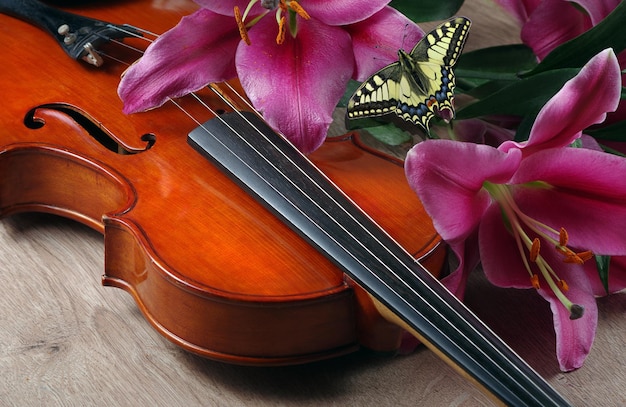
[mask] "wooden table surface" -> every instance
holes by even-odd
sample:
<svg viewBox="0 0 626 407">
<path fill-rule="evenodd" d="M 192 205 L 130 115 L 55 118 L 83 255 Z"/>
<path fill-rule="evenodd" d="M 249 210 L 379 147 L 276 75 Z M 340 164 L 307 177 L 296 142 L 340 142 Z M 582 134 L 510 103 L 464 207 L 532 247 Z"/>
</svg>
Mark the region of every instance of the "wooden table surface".
<svg viewBox="0 0 626 407">
<path fill-rule="evenodd" d="M 160 336 L 143 318 L 131 297 L 121 290 L 101 287 L 100 280 L 103 268 L 103 237 L 83 225 L 48 215 L 24 214 L 0 220 L 0 277 L 3 285 L 0 300 L 0 406 L 6 406 L 100 406 L 310 406 L 314 405 L 403 406 L 491 406 L 488 399 L 429 351 L 423 348 L 408 356 L 390 356 L 361 352 L 336 359 L 302 366 L 270 368 L 232 366 L 206 360 L 181 350 Z M 478 272 L 470 281 L 466 303 L 543 376 L 577 406 L 626 406 L 626 316 L 626 294 L 621 294 L 598 300 L 599 312 L 598 332 L 592 351 L 583 368 L 571 373 L 560 373 L 554 354 L 554 337 L 548 305 L 533 292 L 497 289 L 489 285 Z M 475 21 L 467 49 L 517 40 L 515 24 L 487 0 L 468 0 L 461 13 Z"/>
</svg>

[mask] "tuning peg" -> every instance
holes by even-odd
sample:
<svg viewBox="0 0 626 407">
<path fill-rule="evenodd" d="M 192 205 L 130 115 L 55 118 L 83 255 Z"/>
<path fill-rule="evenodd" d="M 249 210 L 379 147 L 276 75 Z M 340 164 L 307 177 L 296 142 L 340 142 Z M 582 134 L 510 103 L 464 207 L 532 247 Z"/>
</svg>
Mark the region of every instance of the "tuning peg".
<svg viewBox="0 0 626 407">
<path fill-rule="evenodd" d="M 65 45 L 69 45 L 73 43 L 76 39 L 77 38 L 76 34 L 71 32 L 69 25 L 65 24 L 62 24 L 62 25 L 58 27 L 57 32 L 59 35 L 64 36 L 63 41 Z"/>
</svg>

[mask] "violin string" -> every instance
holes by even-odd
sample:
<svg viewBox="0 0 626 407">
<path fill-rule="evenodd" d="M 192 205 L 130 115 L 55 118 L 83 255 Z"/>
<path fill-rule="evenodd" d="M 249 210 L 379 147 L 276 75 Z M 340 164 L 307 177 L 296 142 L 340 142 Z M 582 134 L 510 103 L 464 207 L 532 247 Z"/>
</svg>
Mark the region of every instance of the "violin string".
<svg viewBox="0 0 626 407">
<path fill-rule="evenodd" d="M 319 209 L 363 249 L 402 284 L 414 295 L 419 298 L 429 307 L 431 312 L 437 315 L 442 320 L 447 320 L 441 311 L 427 301 L 395 271 L 351 232 L 339 221 L 328 213 L 317 201 L 304 191 L 289 177 L 285 174 L 270 160 L 253 146 L 242 139 L 251 148 L 264 160 L 267 165 L 271 166 L 281 174 L 285 181 L 308 198 L 308 202 Z M 335 244 L 342 248 L 348 255 L 382 284 L 416 314 L 421 312 L 414 305 L 401 295 L 361 260 L 348 250 L 326 230 L 320 227 L 318 223 L 294 203 L 279 190 L 267 183 L 275 193 L 279 194 L 284 199 L 313 225 Z M 410 267 L 399 258 L 349 212 L 341 205 L 320 185 L 292 161 L 292 164 L 320 190 L 339 208 L 343 209 L 343 213 L 361 227 L 362 231 L 366 233 L 393 257 L 398 265 L 402 267 L 415 278 L 420 279 Z M 516 380 L 487 353 L 480 347 L 476 348 L 482 355 L 479 360 L 462 349 L 463 353 L 468 357 L 474 359 L 476 363 L 480 364 L 488 359 L 492 365 L 500 369 L 502 373 L 511 379 Z M 424 286 L 444 304 L 448 305 L 448 310 L 452 310 L 460 320 L 464 318 L 435 291 L 427 283 Z M 464 343 L 474 343 L 462 329 L 454 324 L 450 323 L 449 327 L 454 329 Z M 483 339 L 483 343 L 492 344 L 474 325 L 468 323 L 467 326 Z M 241 114 L 244 119 L 267 141 L 271 143 L 254 124 Z M 256 174 L 259 178 L 264 179 L 258 172 L 245 161 L 240 160 L 248 169 Z M 438 327 L 434 327 L 439 333 L 448 339 L 450 343 L 454 343 L 451 337 L 444 332 Z M 496 351 L 502 358 L 507 357 L 493 345 L 491 349 Z M 236 153 L 220 142 L 222 147 L 227 148 L 236 157 Z M 377 224 L 367 214 L 363 213 L 372 223 Z M 525 375 L 517 366 L 513 365 L 520 374 Z M 398 245 L 409 258 L 410 254 Z M 291 161 L 289 157 L 283 153 L 283 158 Z M 411 257 L 411 260 L 420 265 L 418 261 Z M 344 197 L 354 203 L 349 197 L 344 195 Z M 485 325 L 483 329 L 490 330 Z M 384 230 L 380 229 L 383 233 L 388 234 Z M 216 93 L 220 94 L 216 89 Z"/>
<path fill-rule="evenodd" d="M 261 130 L 257 128 L 257 126 L 246 118 L 233 103 L 233 102 L 227 99 L 212 83 L 207 86 L 235 112 L 239 113 L 246 122 L 249 125 L 260 135 L 265 138 Z M 204 102 L 195 92 L 188 94 L 193 98 L 213 115 L 217 118 L 235 134 L 238 132 L 233 128 L 211 107 Z M 307 194 L 303 191 L 278 168 L 260 152 L 256 150 L 253 146 L 249 146 L 271 166 L 279 172 L 285 179 L 306 196 Z M 192 120 L 205 131 L 210 134 L 212 133 L 192 114 L 185 109 L 177 102 L 171 98 L 168 100 L 173 103 L 179 109 L 183 112 Z M 261 116 L 260 114 L 245 97 L 241 96 L 228 82 L 224 82 L 234 94 L 236 94 L 243 103 L 255 113 Z M 333 219 L 338 226 L 343 229 L 346 233 L 351 234 L 340 222 L 335 219 L 323 208 L 312 199 L 309 197 L 313 204 L 323 211 L 329 218 Z M 384 266 L 389 272 L 394 274 L 397 279 L 402 280 L 393 270 L 368 249 L 361 244 L 364 248 Z M 150 43 L 154 41 L 136 34 L 129 30 L 120 30 L 136 38 L 142 38 Z M 322 186 L 316 185 L 321 191 L 339 207 L 341 207 L 325 190 Z M 141 50 L 137 48 L 129 46 L 122 41 L 112 40 L 117 43 L 132 49 L 141 54 Z M 309 179 L 313 183 L 317 184 L 306 172 L 301 171 L 302 175 Z M 373 235 L 363 226 L 361 227 L 369 234 L 372 239 L 379 240 Z M 300 169 L 288 156 L 283 156 L 299 169 Z M 346 212 L 346 215 L 356 221 L 350 213 Z M 407 269 L 416 277 L 411 270 L 407 266 Z M 156 34 L 151 33 L 149 34 L 158 37 Z M 402 261 L 394 255 L 399 262 Z M 410 286 L 406 285 L 410 289 L 414 291 Z M 270 143 L 272 141 L 265 139 Z M 357 241 L 356 237 L 352 237 Z M 378 242 L 383 246 L 382 242 Z M 358 259 L 354 259 L 361 263 Z M 415 295 L 419 295 L 416 291 Z M 256 173 L 252 167 L 251 169 Z M 115 28 L 116 26 L 110 26 Z M 140 30 L 143 32 L 146 30 Z"/>
<path fill-rule="evenodd" d="M 298 187 L 295 183 L 260 152 L 253 146 L 249 146 L 270 165 L 274 167 L 292 186 L 298 189 L 306 196 L 310 199 L 311 203 L 315 205 L 321 210 L 341 228 L 347 233 L 361 246 L 399 281 L 415 295 L 421 298 L 421 295 L 412 288 L 408 283 L 386 264 L 349 231 L 336 219 L 332 216 L 312 198 Z M 272 142 L 267 139 L 261 130 L 259 129 L 242 114 L 234 103 L 227 98 L 213 85 L 209 85 L 210 89 L 230 107 L 242 117 L 250 126 L 270 143 Z M 234 133 L 239 134 L 226 121 L 195 93 L 190 94 L 195 99 L 216 118 L 217 118 Z M 360 225 L 366 233 L 374 239 L 394 257 L 398 260 L 398 264 L 402 265 L 410 274 L 417 278 L 412 269 L 400 259 L 388 248 L 381 242 L 364 226 Z M 248 99 L 240 95 L 236 89 L 228 82 L 224 82 L 231 92 L 238 96 L 241 101 L 257 115 L 261 116 L 259 112 L 252 106 Z M 169 100 L 199 126 L 210 135 L 211 133 L 203 124 L 177 102 L 170 98 Z M 316 185 L 328 198 L 334 201 L 341 208 L 343 207 L 337 203 L 331 195 L 327 193 L 323 187 L 321 186 L 297 165 L 296 166 L 303 175 Z M 112 26 L 130 36 L 150 42 L 154 41 L 128 30 L 124 30 L 117 26 Z M 112 40 L 114 42 L 131 49 L 141 54 L 144 52 L 140 49 L 130 46 L 122 41 Z M 391 292 L 397 291 L 391 287 L 372 271 L 372 275 L 388 288 Z M 489 340 L 483 336 L 481 332 L 472 325 L 468 324 L 473 329 L 474 333 L 484 338 L 485 342 L 491 344 Z M 127 26 L 130 28 L 155 37 L 159 35 L 135 27 Z M 420 312 L 400 295 L 397 292 L 396 295 L 406 303 L 414 312 L 418 313 Z M 296 205 L 292 204 L 302 215 L 306 217 L 316 226 L 316 222 L 305 213 L 299 210 Z M 341 247 L 341 244 L 334 239 L 327 231 L 320 229 L 325 235 Z M 438 295 L 439 294 L 427 285 L 427 288 L 444 303 L 446 302 Z M 467 340 L 469 340 L 464 333 L 460 331 L 457 327 L 452 324 L 451 325 L 456 331 Z M 352 256 L 354 260 L 358 262 L 366 269 L 370 269 L 358 258 Z M 443 315 L 435 308 L 431 304 L 431 310 L 443 318 Z M 355 221 L 359 223 L 350 213 L 344 210 L 345 214 L 350 217 Z M 125 63 L 109 55 L 102 54 L 118 62 Z M 459 318 L 463 318 L 453 307 L 449 308 L 458 315 Z M 499 350 L 493 346 L 491 347 L 503 356 Z M 256 170 L 248 166 L 249 169 L 258 174 Z M 275 191 L 288 200 L 280 191 Z M 440 331 L 441 334 L 447 337 L 451 340 L 445 333 Z M 484 356 L 491 360 L 489 356 L 483 353 Z M 283 154 L 285 158 L 291 161 L 291 159 Z M 349 254 L 351 253 L 344 248 L 345 252 Z M 484 328 L 491 332 L 488 326 Z M 402 249 L 409 257 L 409 253 Z M 232 153 L 236 156 L 236 152 Z M 348 196 L 347 199 L 351 200 Z"/>
<path fill-rule="evenodd" d="M 265 137 L 262 132 L 241 113 L 238 108 L 219 91 L 219 89 L 212 85 L 209 85 L 210 89 L 216 94 L 236 112 L 240 114 L 243 119 L 258 132 L 261 136 Z M 408 286 L 407 283 L 385 264 L 373 253 L 369 249 L 365 248 L 371 254 L 373 258 L 377 259 L 382 265 L 410 290 L 418 297 L 422 297 L 419 293 L 415 292 L 412 287 Z M 204 102 L 194 93 L 191 95 L 197 100 L 209 111 L 232 131 L 236 134 L 238 133 L 227 123 L 209 106 Z M 205 130 L 208 134 L 212 135 L 208 129 L 190 113 L 178 103 L 172 99 L 169 100 L 175 105 L 199 126 Z M 234 89 L 230 83 L 226 82 L 224 84 L 235 94 L 243 101 L 246 106 L 257 115 L 261 116 L 259 112 L 251 105 L 247 98 L 243 97 Z M 477 334 L 483 338 L 483 343 L 487 343 L 494 350 L 502 356 L 506 358 L 499 349 L 492 345 L 490 341 L 485 338 L 472 324 L 468 324 L 469 327 L 473 329 L 475 334 Z M 375 278 L 379 280 L 379 282 L 386 286 L 391 292 L 395 292 L 395 289 L 389 286 L 377 275 L 370 271 Z M 420 312 L 416 309 L 400 295 L 396 293 L 397 297 L 403 300 L 415 313 Z M 523 377 L 528 378 L 524 372 L 514 363 L 513 366 Z M 329 238 L 341 247 L 341 244 L 338 242 L 324 230 L 321 231 Z M 500 367 L 489 356 L 485 354 L 483 350 L 479 349 L 480 352 L 486 357 L 494 363 L 494 365 Z M 297 188 L 297 187 L 286 175 L 281 173 L 284 178 Z M 315 225 L 317 224 L 313 220 L 309 218 L 307 214 L 300 211 L 302 215 L 306 217 Z M 442 314 L 425 301 L 424 302 L 430 306 L 431 310 L 440 315 Z M 257 152 L 270 166 L 272 163 L 266 159 L 264 155 L 258 152 Z M 457 332 L 467 339 L 466 335 L 458 330 L 455 325 L 451 326 L 457 330 Z M 369 269 L 358 259 L 352 256 L 354 260 L 358 261 L 365 269 Z M 452 339 L 446 334 L 437 328 L 442 335 L 448 338 L 453 343 Z M 507 371 L 502 372 L 511 379 L 516 380 Z M 327 214 L 332 219 L 336 222 L 339 227 L 343 228 L 343 226 L 334 218 Z M 495 336 L 492 331 L 487 326 L 482 327 Z M 409 273 L 417 277 L 409 267 L 406 267 Z M 532 371 L 532 369 L 520 358 L 518 359 Z M 537 386 L 537 387 L 544 395 L 548 396 L 545 391 Z M 442 300 L 437 293 L 433 292 L 431 288 L 427 286 L 440 300 Z M 326 193 L 325 189 L 318 185 L 319 189 Z M 354 240 L 361 245 L 361 242 L 353 236 Z M 463 349 L 460 350 L 468 356 L 471 356 Z M 305 177 L 310 178 L 303 170 L 302 173 Z M 380 242 L 381 246 L 388 250 L 386 246 Z M 452 308 L 459 318 L 462 318 L 456 311 Z M 315 200 L 311 199 L 312 204 L 316 204 Z M 362 228 L 368 233 L 370 232 L 364 227 Z M 524 385 L 529 383 L 521 383 L 523 389 Z M 252 170 L 256 173 L 253 168 L 251 168 L 245 163 L 251 170 Z M 281 191 L 275 191 L 278 193 L 282 196 Z M 352 216 L 350 213 L 346 212 L 346 215 Z M 351 254 L 350 252 L 344 249 L 346 253 Z M 404 264 L 400 261 L 399 263 L 404 266 Z M 233 151 L 233 156 L 237 156 Z M 480 361 L 475 359 L 478 364 Z M 316 181 L 311 179 L 312 183 Z M 332 197 L 328 196 L 330 199 L 334 199 Z M 542 378 L 538 375 L 535 375 L 539 378 Z M 445 304 L 445 300 L 441 302 Z M 505 347 L 509 347 L 505 343 Z M 534 383 L 531 379 L 530 383 Z M 141 53 L 143 51 L 137 50 Z M 300 169 L 298 165 L 296 168 Z M 297 209 L 297 206 L 293 206 Z M 271 143 L 268 139 L 267 141 Z M 350 232 L 346 231 L 350 234 Z"/>
<path fill-rule="evenodd" d="M 243 115 L 235 105 L 229 100 L 213 85 L 209 85 L 210 89 L 236 112 L 240 114 L 253 129 L 265 138 L 261 130 L 259 129 Z M 158 35 L 149 31 L 128 25 L 129 30 L 124 30 L 117 26 L 112 26 L 126 34 L 149 42 L 153 41 L 132 31 L 135 30 L 157 38 Z M 237 134 L 237 131 L 230 126 L 223 118 L 208 105 L 195 93 L 191 93 L 191 96 L 197 100 L 200 104 L 225 125 L 228 126 L 233 133 Z M 245 97 L 241 96 L 235 88 L 228 82 L 223 82 L 234 94 L 238 96 L 241 101 L 256 114 L 261 115 Z M 192 114 L 182 107 L 179 103 L 172 99 L 169 100 L 174 104 L 191 119 L 208 133 L 212 133 L 198 120 Z M 294 188 L 301 189 L 292 181 L 278 168 L 276 168 L 272 162 L 263 156 L 263 153 L 254 151 L 264 158 L 266 162 L 282 174 L 284 178 L 294 186 Z M 360 243 L 363 247 L 387 269 L 391 273 L 402 282 L 402 278 L 397 275 L 393 270 L 383 263 L 381 259 Z M 335 219 L 316 203 L 315 200 L 309 197 L 312 202 L 328 216 L 335 221 L 335 223 L 347 233 L 350 234 L 340 222 Z M 122 41 L 114 41 L 117 43 L 132 49 L 142 55 L 143 51 L 137 48 L 130 46 Z M 315 185 L 326 194 L 329 199 L 334 200 L 325 190 L 322 186 Z M 308 178 L 312 182 L 317 184 L 306 172 L 301 171 L 302 175 Z M 368 231 L 366 227 L 362 226 L 365 232 L 369 234 L 374 239 L 379 240 Z M 415 295 L 420 296 L 419 293 L 415 292 L 410 286 L 405 283 L 406 287 L 413 291 Z M 413 271 L 406 265 L 407 271 L 417 278 Z M 388 249 L 387 249 L 398 261 L 401 265 L 403 262 L 399 259 Z M 351 218 L 356 221 L 349 212 L 344 213 Z M 386 247 L 382 242 L 378 242 L 382 247 Z M 304 195 L 308 195 L 305 192 L 300 190 Z M 327 232 L 328 237 L 334 240 Z M 441 315 L 436 309 L 432 309 L 436 312 Z M 357 242 L 358 240 L 356 237 L 352 236 Z M 358 261 L 364 266 L 362 262 L 355 258 Z M 291 161 L 286 155 L 285 158 Z M 404 252 L 410 256 L 408 252 Z M 436 296 L 438 294 L 433 291 Z M 340 207 L 342 206 L 335 202 Z M 304 216 L 309 216 L 303 213 Z M 394 292 L 393 288 L 389 287 Z M 414 309 L 415 313 L 418 311 Z M 407 305 L 411 306 L 408 302 Z M 266 139 L 270 143 L 272 142 Z M 379 279 L 383 284 L 383 281 Z M 254 149 L 251 145 L 250 147 Z M 280 191 L 275 191 L 279 193 Z"/>
<path fill-rule="evenodd" d="M 114 28 L 130 36 L 142 39 L 151 43 L 154 41 L 135 33 L 138 31 L 157 38 L 159 35 L 141 28 L 128 25 L 124 25 L 129 29 L 123 29 L 119 26 L 111 25 L 110 27 Z M 213 92 L 232 108 L 234 112 L 240 113 L 247 123 L 257 132 L 261 135 L 263 135 L 262 131 L 259 129 L 243 115 L 239 111 L 239 109 L 229 100 L 214 86 L 210 83 L 209 87 Z M 195 98 L 203 107 L 212 113 L 215 117 L 220 119 L 224 124 L 229 126 L 231 131 L 237 134 L 236 130 L 231 127 L 213 109 L 198 97 L 196 93 L 191 93 L 191 96 Z M 224 82 L 225 85 L 235 94 L 239 97 L 242 102 L 256 114 L 260 114 L 245 97 L 241 96 L 230 83 Z M 173 103 L 182 111 L 197 124 L 210 134 L 210 131 L 204 127 L 202 123 L 198 120 L 189 112 L 173 99 L 169 99 Z M 141 54 L 144 52 L 140 49 L 129 45 L 122 41 L 112 40 L 117 43 L 133 50 Z M 303 170 L 301 174 L 310 179 L 310 181 L 316 183 Z M 317 185 L 320 190 L 324 191 L 323 187 Z M 330 195 L 326 194 L 328 198 L 334 200 Z M 299 187 L 291 182 L 294 187 L 299 189 Z M 273 165 L 270 161 L 266 160 L 269 165 Z M 346 215 L 352 217 L 350 213 L 346 212 Z M 375 239 L 375 236 L 370 234 L 371 237 Z M 263 154 L 255 150 L 259 155 Z M 282 174 L 287 179 L 289 178 L 284 174 Z M 330 217 L 330 216 L 325 210 L 324 212 Z M 339 227 L 343 227 L 337 222 Z M 314 202 L 316 200 L 312 199 L 310 200 Z M 284 157 L 291 161 L 288 157 Z M 413 274 L 409 268 L 407 269 Z M 389 272 L 393 272 L 390 268 Z M 279 171 L 279 168 L 274 168 Z M 335 203 L 340 206 L 336 201 Z M 271 143 L 268 139 L 267 141 Z M 372 252 L 371 254 L 375 256 Z"/>
</svg>

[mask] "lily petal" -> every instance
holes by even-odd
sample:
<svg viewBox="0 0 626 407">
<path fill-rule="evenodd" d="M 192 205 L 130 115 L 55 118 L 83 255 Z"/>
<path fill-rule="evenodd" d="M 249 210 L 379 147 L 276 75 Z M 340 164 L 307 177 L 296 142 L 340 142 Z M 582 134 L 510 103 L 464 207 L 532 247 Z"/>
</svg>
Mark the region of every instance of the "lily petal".
<svg viewBox="0 0 626 407">
<path fill-rule="evenodd" d="M 593 294 L 598 297 L 602 297 L 623 290 L 626 286 L 626 256 L 612 256 L 610 262 L 608 280 L 608 294 L 599 277 L 597 267 L 595 261 L 589 261 L 584 264 L 584 268 L 592 288 Z"/>
<path fill-rule="evenodd" d="M 555 250 L 542 250 L 542 254 L 548 263 L 554 266 L 563 265 L 555 271 L 568 281 L 569 289 L 566 294 L 569 300 L 585 308 L 585 314 L 578 320 L 570 320 L 570 312 L 547 286 L 547 282 L 542 280 L 541 287 L 537 290 L 550 304 L 556 336 L 557 358 L 562 371 L 568 371 L 581 367 L 591 348 L 595 334 L 597 322 L 597 308 L 591 285 L 582 266 L 562 263 Z M 512 237 L 505 227 L 498 208 L 495 204 L 490 208 L 479 227 L 480 253 L 484 272 L 488 280 L 495 286 L 515 288 L 531 288 L 530 276 L 520 261 L 510 261 L 520 257 L 519 252 Z"/>
<path fill-rule="evenodd" d="M 234 7 L 237 6 L 242 13 L 248 6 L 251 0 L 221 0 L 217 1 L 213 0 L 195 0 L 193 1 L 203 8 L 222 15 L 232 17 L 234 16 Z M 256 2 L 252 7 L 250 11 L 250 15 L 255 16 L 268 11 L 261 6 L 260 2 Z"/>
<path fill-rule="evenodd" d="M 591 28 L 591 22 L 589 18 L 574 7 L 570 2 L 561 0 L 544 0 L 539 4 L 523 27 L 521 33 L 521 38 L 523 42 L 532 48 L 534 53 L 541 60 L 551 51 L 559 45 L 573 38 Z"/>
<path fill-rule="evenodd" d="M 553 315 L 553 322 L 556 335 L 556 352 L 561 371 L 567 372 L 581 367 L 592 346 L 597 326 L 597 304 L 587 279 L 580 267 L 573 267 L 568 276 L 569 289 L 566 296 L 574 303 L 583 306 L 585 310 L 584 315 L 576 320 L 571 320 L 569 312 L 555 296 L 552 291 L 541 288 L 537 291 L 549 302 Z"/>
<path fill-rule="evenodd" d="M 447 242 L 449 246 L 456 256 L 458 261 L 458 265 L 456 269 L 442 279 L 441 281 L 448 290 L 461 300 L 464 298 L 467 281 L 470 273 L 475 270 L 480 262 L 480 258 L 478 246 L 478 229 L 474 229 L 465 239 L 458 241 L 453 241 Z"/>
<path fill-rule="evenodd" d="M 589 15 L 594 26 L 596 25 L 615 9 L 621 0 L 575 0 L 574 2 L 578 4 L 585 9 L 585 10 Z"/>
<path fill-rule="evenodd" d="M 494 204 L 488 208 L 480 224 L 478 234 L 480 255 L 482 267 L 487 278 L 491 283 L 499 287 L 525 289 L 532 287 L 529 274 L 522 262 L 520 257 L 521 255 L 512 235 L 506 228 L 498 205 Z"/>
<path fill-rule="evenodd" d="M 405 172 L 410 185 L 416 192 L 433 221 L 435 227 L 444 240 L 451 241 L 464 238 L 476 227 L 491 201 L 489 194 L 482 188 L 485 180 L 497 183 L 507 182 L 517 168 L 521 159 L 521 151 L 513 150 L 507 155 L 490 146 L 446 140 L 427 140 L 416 145 L 409 151 L 405 163 Z M 490 163 L 483 166 L 479 163 Z"/>
<path fill-rule="evenodd" d="M 529 19 L 529 17 L 541 2 L 541 0 L 495 0 L 498 4 L 513 16 L 517 21 L 520 26 L 524 25 Z"/>
<path fill-rule="evenodd" d="M 456 122 L 452 130 L 454 140 L 484 144 L 495 147 L 499 146 L 505 141 L 514 139 L 515 132 L 501 125 L 494 124 L 490 121 L 479 119 L 468 119 L 466 120 L 460 120 Z M 445 131 L 451 131 L 447 129 Z"/>
<path fill-rule="evenodd" d="M 585 134 L 584 134 L 580 137 L 581 147 L 582 148 L 603 152 L 604 151 L 596 139 L 592 137 Z"/>
<path fill-rule="evenodd" d="M 393 8 L 387 7 L 367 19 L 345 27 L 352 37 L 356 66 L 353 78 L 358 81 L 362 82 L 379 69 L 398 60 L 397 51 L 405 47 L 414 47 L 425 35 L 423 30 L 405 16 Z M 400 27 L 402 28 L 402 36 L 397 32 Z"/>
<path fill-rule="evenodd" d="M 242 43 L 237 50 L 237 70 L 243 87 L 255 107 L 260 110 L 269 124 L 283 133 L 304 153 L 308 153 L 316 149 L 325 139 L 329 125 L 332 121 L 332 113 L 343 93 L 354 69 L 354 61 L 349 33 L 339 27 L 327 26 L 312 18 L 299 26 L 297 38 L 287 35 L 283 44 L 277 45 L 275 39 L 275 21 L 266 17 L 260 21 L 250 30 L 249 35 L 254 47 L 249 47 Z"/>
<path fill-rule="evenodd" d="M 518 170 L 511 180 L 511 183 L 520 184 L 540 180 L 550 185 L 546 188 L 519 188 L 515 193 L 515 200 L 524 213 L 557 229 L 563 227 L 568 231 L 571 246 L 607 255 L 618 255 L 626 253 L 626 240 L 623 235 L 626 228 L 626 160 L 621 157 L 583 148 L 561 148 L 541 151 L 523 159 Z M 580 210 L 584 207 L 584 215 Z"/>
<path fill-rule="evenodd" d="M 503 151 L 508 151 L 513 148 L 523 148 L 525 155 L 537 151 L 549 148 L 567 146 L 581 136 L 583 130 L 594 124 L 601 123 L 606 117 L 606 113 L 617 110 L 621 94 L 621 76 L 619 64 L 612 49 L 606 49 L 595 56 L 587 63 L 575 77 L 565 83 L 562 89 L 549 100 L 539 113 L 531 130 L 528 141 L 520 143 L 511 141 L 505 142 L 498 148 Z"/>
<path fill-rule="evenodd" d="M 331 1 L 325 0 L 305 0 L 301 2 L 302 7 L 312 16 L 329 25 L 339 26 L 351 24 L 365 19 L 375 14 L 388 4 L 391 0 L 335 0 Z"/>
<path fill-rule="evenodd" d="M 201 9 L 196 12 L 183 18 L 177 26 L 162 35 L 150 45 L 141 59 L 127 70 L 122 79 L 117 91 L 124 104 L 124 113 L 132 113 L 158 107 L 171 98 L 179 97 L 195 91 L 212 82 L 219 82 L 236 77 L 234 58 L 234 51 L 241 40 L 234 19 L 216 14 L 207 10 Z M 179 52 L 182 48 L 186 52 Z"/>
</svg>

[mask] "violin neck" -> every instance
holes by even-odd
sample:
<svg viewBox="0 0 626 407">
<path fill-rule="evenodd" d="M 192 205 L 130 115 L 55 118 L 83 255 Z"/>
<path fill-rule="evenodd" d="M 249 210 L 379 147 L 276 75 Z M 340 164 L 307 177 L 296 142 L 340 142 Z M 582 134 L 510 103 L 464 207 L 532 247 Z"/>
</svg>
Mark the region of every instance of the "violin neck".
<svg viewBox="0 0 626 407">
<path fill-rule="evenodd" d="M 334 262 L 381 304 L 399 318 L 407 328 L 451 365 L 464 373 L 495 398 L 509 406 L 539 405 L 544 406 L 561 406 L 570 405 L 563 398 L 420 264 L 327 179 L 313 164 L 254 114 L 235 112 L 220 116 L 207 122 L 190 133 L 188 139 L 192 147 L 212 161 L 242 187 Z"/>
<path fill-rule="evenodd" d="M 494 334 L 410 255 L 379 227 L 287 141 L 272 130 L 253 113 L 229 113 L 211 120 L 190 133 L 188 143 L 220 167 L 238 183 L 340 267 L 348 275 L 398 318 L 410 330 L 448 362 L 464 372 L 501 402 L 511 406 L 564 406 L 569 404 Z M 85 60 L 96 65 L 100 63 L 93 50 L 100 44 L 115 38 L 138 35 L 132 28 L 118 26 L 52 9 L 35 0 L 0 0 L 0 12 L 23 18 L 49 32 L 72 58 Z M 63 33 L 59 28 L 64 25 L 86 29 Z M 67 34 L 77 34 L 76 39 L 65 42 Z"/>
</svg>

